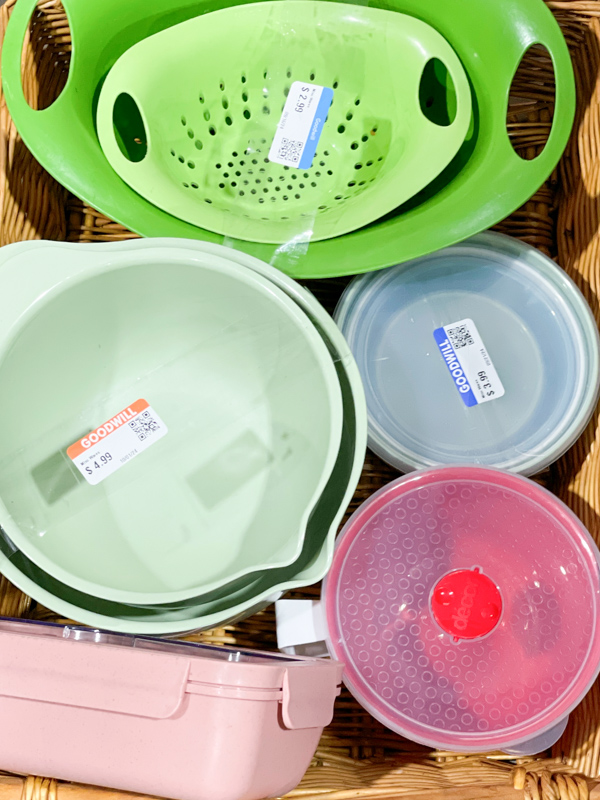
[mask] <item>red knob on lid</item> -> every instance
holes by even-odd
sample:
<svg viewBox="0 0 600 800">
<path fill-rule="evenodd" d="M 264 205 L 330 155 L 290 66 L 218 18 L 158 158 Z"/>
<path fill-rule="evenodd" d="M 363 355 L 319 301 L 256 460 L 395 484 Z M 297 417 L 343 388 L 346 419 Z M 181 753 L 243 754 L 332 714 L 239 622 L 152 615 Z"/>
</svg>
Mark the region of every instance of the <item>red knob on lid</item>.
<svg viewBox="0 0 600 800">
<path fill-rule="evenodd" d="M 449 572 L 436 583 L 431 596 L 431 606 L 434 618 L 444 631 L 453 636 L 455 640 L 464 639 L 474 639 L 485 635 L 492 631 L 499 622 L 502 611 L 502 600 L 499 590 L 491 579 L 485 575 L 477 568 Z"/>
</svg>

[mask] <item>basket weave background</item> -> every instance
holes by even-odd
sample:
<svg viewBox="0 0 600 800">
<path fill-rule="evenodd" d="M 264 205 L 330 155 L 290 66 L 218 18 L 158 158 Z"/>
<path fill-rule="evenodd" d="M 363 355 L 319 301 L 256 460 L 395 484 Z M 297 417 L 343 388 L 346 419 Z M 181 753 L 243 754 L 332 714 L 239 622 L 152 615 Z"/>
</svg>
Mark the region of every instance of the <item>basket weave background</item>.
<svg viewBox="0 0 600 800">
<path fill-rule="evenodd" d="M 463 756 L 431 751 L 401 738 L 376 722 L 345 691 L 337 702 L 334 722 L 325 730 L 313 763 L 300 786 L 289 797 L 306 800 L 366 800 L 396 797 L 436 800 L 487 800 L 493 798 L 542 798 L 546 800 L 581 800 L 600 796 L 600 706 L 600 687 L 598 682 L 572 716 L 565 734 L 551 752 L 515 760 L 503 754 Z M 580 287 L 600 322 L 600 0 L 548 2 L 567 38 L 575 68 L 578 96 L 578 111 L 572 138 L 558 169 L 529 202 L 497 227 L 534 245 L 556 259 Z M 122 239 L 134 235 L 69 195 L 35 161 L 18 137 L 0 93 L 0 245 L 37 238 L 85 242 Z M 23 81 L 28 102 L 34 107 L 45 108 L 64 86 L 69 64 L 70 32 L 60 0 L 41 1 L 32 21 L 29 42 L 23 57 Z M 598 408 L 586 431 L 570 452 L 539 478 L 580 516 L 600 546 L 600 429 Z M 548 59 L 533 47 L 515 79 L 508 128 L 515 149 L 527 159 L 539 152 L 552 125 L 553 81 Z M 37 778 L 0 775 L 0 800 L 48 800 L 60 795 L 61 800 L 122 800 L 126 795 Z M 275 649 L 275 627 L 272 607 L 240 624 L 195 635 L 190 639 Z M 0 576 L 0 615 L 56 620 L 56 616 L 29 599 Z M 398 474 L 370 453 L 349 512 L 377 489 Z M 310 282 L 311 289 L 331 311 L 346 280 Z M 0 8 L 0 34 L 2 38 L 14 0 Z M 316 586 L 295 594 L 311 598 L 319 593 Z"/>
</svg>

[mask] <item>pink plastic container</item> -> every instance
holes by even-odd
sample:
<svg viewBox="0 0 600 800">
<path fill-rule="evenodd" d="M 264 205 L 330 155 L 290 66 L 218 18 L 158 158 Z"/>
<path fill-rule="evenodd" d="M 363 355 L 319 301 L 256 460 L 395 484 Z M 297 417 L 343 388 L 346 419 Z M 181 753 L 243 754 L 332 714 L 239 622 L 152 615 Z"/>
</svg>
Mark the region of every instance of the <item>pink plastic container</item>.
<svg viewBox="0 0 600 800">
<path fill-rule="evenodd" d="M 75 628 L 20 621 L 0 621 L 0 768 L 184 800 L 253 800 L 285 794 L 298 784 L 310 762 L 324 726 L 330 722 L 343 668 L 338 663 L 266 653 L 148 639 Z"/>
<path fill-rule="evenodd" d="M 294 645 L 324 639 L 331 656 L 345 663 L 344 681 L 360 703 L 385 725 L 411 739 L 442 749 L 477 752 L 501 749 L 513 753 L 536 753 L 557 740 L 571 711 L 589 689 L 600 669 L 600 553 L 582 524 L 560 500 L 530 480 L 498 470 L 466 466 L 434 468 L 403 477 L 378 491 L 355 512 L 340 534 L 319 609 L 309 609 L 313 617 L 321 615 L 321 631 L 312 637 L 306 626 Z M 288 613 L 282 600 L 278 613 L 278 633 L 290 643 L 300 610 Z"/>
</svg>

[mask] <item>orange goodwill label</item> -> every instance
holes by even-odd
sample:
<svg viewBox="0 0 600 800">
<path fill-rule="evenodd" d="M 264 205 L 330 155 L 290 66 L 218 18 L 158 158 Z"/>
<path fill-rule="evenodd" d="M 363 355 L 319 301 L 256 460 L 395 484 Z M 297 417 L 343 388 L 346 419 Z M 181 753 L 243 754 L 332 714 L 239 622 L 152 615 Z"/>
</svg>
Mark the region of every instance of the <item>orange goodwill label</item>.
<svg viewBox="0 0 600 800">
<path fill-rule="evenodd" d="M 90 484 L 96 485 L 165 435 L 169 430 L 145 399 L 139 399 L 67 448 L 67 454 Z"/>
</svg>

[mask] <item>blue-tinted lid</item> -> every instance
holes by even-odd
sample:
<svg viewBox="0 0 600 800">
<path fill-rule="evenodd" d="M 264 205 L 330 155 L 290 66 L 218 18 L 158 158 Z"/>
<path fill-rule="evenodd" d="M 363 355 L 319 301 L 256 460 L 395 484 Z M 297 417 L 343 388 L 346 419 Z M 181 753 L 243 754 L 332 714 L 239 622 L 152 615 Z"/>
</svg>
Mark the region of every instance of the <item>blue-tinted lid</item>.
<svg viewBox="0 0 600 800">
<path fill-rule="evenodd" d="M 539 251 L 509 236 L 488 232 L 435 253 L 376 273 L 361 275 L 351 282 L 336 309 L 336 319 L 356 358 L 365 387 L 369 419 L 369 447 L 401 471 L 442 463 L 473 463 L 500 467 L 525 474 L 538 472 L 564 453 L 582 432 L 596 404 L 599 378 L 599 342 L 595 320 L 584 298 L 565 272 Z"/>
</svg>

